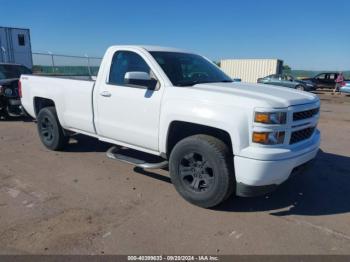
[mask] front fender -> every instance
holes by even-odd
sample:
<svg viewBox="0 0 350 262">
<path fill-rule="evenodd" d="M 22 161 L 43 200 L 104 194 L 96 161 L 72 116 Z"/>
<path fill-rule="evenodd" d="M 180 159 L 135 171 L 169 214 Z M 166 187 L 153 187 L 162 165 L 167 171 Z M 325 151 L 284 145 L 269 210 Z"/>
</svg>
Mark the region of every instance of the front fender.
<svg viewBox="0 0 350 262">
<path fill-rule="evenodd" d="M 180 101 L 176 100 L 172 100 L 168 101 L 163 105 L 160 118 L 159 147 L 159 151 L 164 154 L 167 152 L 167 140 L 171 123 L 175 121 L 180 121 L 197 124 L 220 129 L 226 131 L 230 136 L 232 143 L 232 150 L 235 155 L 243 148 L 247 147 L 249 144 L 248 133 L 249 135 L 249 118 L 251 118 L 249 111 L 242 108 L 222 105 L 212 104 L 184 98 Z"/>
</svg>

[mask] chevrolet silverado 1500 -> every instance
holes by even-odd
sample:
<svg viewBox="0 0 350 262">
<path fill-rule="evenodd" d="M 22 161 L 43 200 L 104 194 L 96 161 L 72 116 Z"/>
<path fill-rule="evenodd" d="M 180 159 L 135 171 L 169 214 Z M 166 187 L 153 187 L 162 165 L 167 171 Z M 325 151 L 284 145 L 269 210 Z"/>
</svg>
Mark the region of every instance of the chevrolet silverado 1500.
<svg viewBox="0 0 350 262">
<path fill-rule="evenodd" d="M 289 178 L 293 170 L 314 158 L 318 151 L 320 140 L 320 133 L 317 128 L 320 103 L 316 95 L 297 90 L 265 85 L 234 82 L 209 60 L 199 55 L 178 49 L 146 46 L 113 46 L 107 50 L 95 81 L 28 75 L 22 75 L 20 82 L 22 104 L 27 112 L 37 120 L 38 133 L 43 145 L 52 150 L 61 150 L 67 145 L 71 132 L 92 136 L 115 145 L 106 154 L 111 158 L 126 161 L 143 168 L 162 168 L 168 165 L 172 182 L 179 194 L 191 203 L 204 207 L 214 207 L 234 193 L 240 196 L 253 196 L 267 193 Z M 157 163 L 150 163 L 138 158 L 122 155 L 125 147 L 157 156 L 162 160 Z"/>
</svg>

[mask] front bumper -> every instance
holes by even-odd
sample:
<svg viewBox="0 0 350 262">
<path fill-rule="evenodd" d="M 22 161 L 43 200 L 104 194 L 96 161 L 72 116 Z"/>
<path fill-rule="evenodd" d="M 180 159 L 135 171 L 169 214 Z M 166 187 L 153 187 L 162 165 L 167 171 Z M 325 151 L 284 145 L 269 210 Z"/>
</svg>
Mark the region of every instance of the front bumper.
<svg viewBox="0 0 350 262">
<path fill-rule="evenodd" d="M 274 191 L 279 185 L 275 184 L 270 185 L 256 186 L 247 185 L 242 183 L 237 183 L 236 186 L 236 194 L 237 196 L 246 197 L 252 197 L 261 196 Z M 314 162 L 311 160 L 299 166 L 294 168 L 286 181 L 293 176 L 298 174 L 302 172 L 308 167 L 310 166 L 311 162 Z"/>
<path fill-rule="evenodd" d="M 294 154 L 290 157 L 286 156 L 284 159 L 270 160 L 265 160 L 253 159 L 245 157 L 235 156 L 234 158 L 236 182 L 236 194 L 240 196 L 253 196 L 262 195 L 272 191 L 279 185 L 288 179 L 292 173 L 292 171 L 313 159 L 316 156 L 319 149 L 320 141 L 320 136 L 319 132 L 312 139 L 312 145 L 308 144 L 308 150 L 303 149 L 299 155 Z"/>
<path fill-rule="evenodd" d="M 10 98 L 8 101 L 10 106 L 20 106 L 21 104 L 21 100 L 20 99 Z"/>
<path fill-rule="evenodd" d="M 275 190 L 278 186 L 279 185 L 272 185 L 258 186 L 254 186 L 248 185 L 241 183 L 237 183 L 236 186 L 236 195 L 242 197 L 252 197 L 261 196 L 271 192 Z"/>
<path fill-rule="evenodd" d="M 22 115 L 24 114 L 23 107 L 21 105 L 21 100 L 19 99 L 12 99 L 12 98 L 8 100 L 7 110 L 9 115 L 13 117 L 23 116 Z"/>
</svg>

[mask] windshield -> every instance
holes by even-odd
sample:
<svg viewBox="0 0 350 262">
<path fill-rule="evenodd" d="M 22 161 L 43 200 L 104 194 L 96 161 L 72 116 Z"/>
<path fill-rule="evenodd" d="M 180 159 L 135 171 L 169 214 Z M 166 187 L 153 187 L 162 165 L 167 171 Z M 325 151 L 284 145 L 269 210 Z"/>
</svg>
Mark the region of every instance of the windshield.
<svg viewBox="0 0 350 262">
<path fill-rule="evenodd" d="M 218 68 L 210 62 L 201 56 L 193 54 L 172 52 L 150 52 L 155 59 L 169 78 L 173 85 L 178 86 L 192 86 L 196 84 L 203 83 L 228 82 L 233 82 L 231 78 L 229 77 Z"/>
<path fill-rule="evenodd" d="M 0 63 L 0 80 L 16 78 L 20 78 L 21 74 L 31 74 L 31 71 L 27 68 L 25 66 L 17 65 L 1 65 Z"/>
</svg>

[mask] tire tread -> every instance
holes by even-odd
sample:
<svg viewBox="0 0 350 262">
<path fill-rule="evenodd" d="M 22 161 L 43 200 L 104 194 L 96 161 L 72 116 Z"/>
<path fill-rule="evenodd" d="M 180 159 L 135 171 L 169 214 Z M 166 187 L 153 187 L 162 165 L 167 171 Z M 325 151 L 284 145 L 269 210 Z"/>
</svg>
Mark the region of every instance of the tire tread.
<svg viewBox="0 0 350 262">
<path fill-rule="evenodd" d="M 185 192 L 175 186 L 178 191 L 185 199 L 194 204 L 203 207 L 208 208 L 216 206 L 231 196 L 234 191 L 235 185 L 235 180 L 232 155 L 227 145 L 221 140 L 215 137 L 203 134 L 196 135 L 190 136 L 182 140 L 176 144 L 172 152 L 172 153 L 179 148 L 189 143 L 203 144 L 208 147 L 216 156 L 222 164 L 221 169 L 223 170 L 220 172 L 226 176 L 226 182 L 219 185 L 220 190 L 219 191 L 214 198 L 204 202 L 194 201 L 186 196 Z M 174 176 L 172 173 L 169 175 Z M 171 153 L 170 160 L 172 157 Z"/>
<path fill-rule="evenodd" d="M 57 127 L 57 131 L 58 135 L 57 140 L 54 144 L 50 145 L 47 145 L 42 141 L 45 146 L 46 147 L 51 150 L 55 151 L 59 151 L 63 149 L 67 144 L 69 140 L 69 137 L 65 135 L 62 127 L 59 121 L 56 110 L 57 109 L 53 106 L 49 106 L 51 107 L 46 107 L 40 110 L 38 114 L 37 119 L 40 119 L 43 114 L 46 114 L 53 118 Z M 41 135 L 39 130 L 39 126 L 38 124 L 38 128 L 40 139 Z"/>
</svg>

